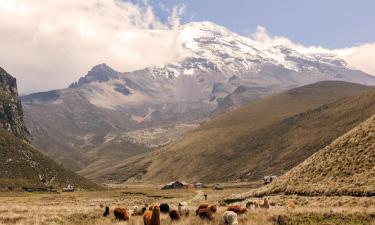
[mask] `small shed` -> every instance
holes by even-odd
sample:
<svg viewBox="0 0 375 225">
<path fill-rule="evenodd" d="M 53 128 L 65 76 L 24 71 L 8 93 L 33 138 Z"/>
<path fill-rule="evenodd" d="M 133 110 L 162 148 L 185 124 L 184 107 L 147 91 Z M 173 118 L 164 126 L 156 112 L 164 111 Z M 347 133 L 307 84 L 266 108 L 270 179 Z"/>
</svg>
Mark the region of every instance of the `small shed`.
<svg viewBox="0 0 375 225">
<path fill-rule="evenodd" d="M 223 190 L 224 189 L 223 185 L 219 184 L 215 184 L 213 187 L 214 190 Z"/>
<path fill-rule="evenodd" d="M 170 182 L 166 184 L 161 188 L 164 189 L 180 189 L 184 188 L 184 184 L 186 183 L 178 181 L 173 181 L 171 182 Z"/>
<path fill-rule="evenodd" d="M 188 189 L 194 189 L 195 188 L 194 184 L 190 184 L 185 182 L 181 182 L 184 184 L 183 187 L 183 188 Z"/>
<path fill-rule="evenodd" d="M 197 188 L 205 188 L 206 186 L 202 183 L 198 182 L 194 184 L 194 187 Z"/>
</svg>

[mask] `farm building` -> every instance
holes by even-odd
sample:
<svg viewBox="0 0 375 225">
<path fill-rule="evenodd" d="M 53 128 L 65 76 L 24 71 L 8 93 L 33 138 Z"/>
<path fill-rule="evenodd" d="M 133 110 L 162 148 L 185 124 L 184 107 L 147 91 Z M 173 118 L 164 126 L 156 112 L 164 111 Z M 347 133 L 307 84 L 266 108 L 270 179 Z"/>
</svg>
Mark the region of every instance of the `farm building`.
<svg viewBox="0 0 375 225">
<path fill-rule="evenodd" d="M 215 184 L 213 187 L 214 190 L 223 190 L 224 189 L 223 185 L 219 184 Z"/>
<path fill-rule="evenodd" d="M 206 188 L 207 186 L 202 183 L 198 182 L 194 184 L 194 187 L 197 188 Z"/>
<path fill-rule="evenodd" d="M 175 189 L 190 188 L 191 185 L 183 181 L 182 182 L 178 181 L 173 181 L 171 182 L 166 184 L 161 188 L 164 189 Z"/>
</svg>

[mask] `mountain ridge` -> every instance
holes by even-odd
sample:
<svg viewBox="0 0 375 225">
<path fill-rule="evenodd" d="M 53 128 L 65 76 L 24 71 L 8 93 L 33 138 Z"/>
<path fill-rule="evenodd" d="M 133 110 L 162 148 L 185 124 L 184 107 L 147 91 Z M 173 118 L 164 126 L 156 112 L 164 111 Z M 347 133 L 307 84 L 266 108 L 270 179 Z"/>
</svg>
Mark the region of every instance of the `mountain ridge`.
<svg viewBox="0 0 375 225">
<path fill-rule="evenodd" d="M 100 159 L 87 152 L 90 148 L 101 149 L 116 149 L 115 156 L 128 157 L 137 153 L 128 148 L 121 150 L 116 147 L 116 142 L 109 146 L 105 141 L 110 133 L 116 133 L 125 138 L 129 132 L 153 128 L 158 129 L 164 126 L 173 126 L 178 127 L 182 124 L 197 124 L 256 100 L 297 87 L 325 80 L 339 80 L 370 85 L 375 85 L 375 77 L 347 67 L 344 61 L 331 53 L 300 52 L 288 46 L 263 43 L 235 34 L 227 29 L 211 23 L 194 23 L 181 26 L 180 30 L 183 47 L 186 52 L 183 56 L 170 63 L 129 72 L 117 72 L 105 64 L 100 64 L 95 67 L 68 88 L 44 93 L 37 93 L 22 97 L 26 122 L 34 139 L 33 143 L 41 149 L 45 149 L 45 153 L 61 162 L 66 166 L 75 170 L 81 170 Z M 129 146 L 129 140 L 121 139 L 125 146 Z M 139 145 L 140 153 L 149 150 Z"/>
<path fill-rule="evenodd" d="M 123 162 L 103 170 L 80 173 L 90 178 L 102 182 L 130 182 L 134 181 L 145 182 L 166 182 L 173 179 L 195 182 L 208 182 L 261 179 L 265 175 L 275 174 L 279 175 L 287 171 L 313 153 L 328 144 L 335 138 L 365 119 L 375 110 L 375 101 L 373 88 L 356 89 L 357 84 L 329 81 L 331 82 L 322 82 L 291 90 L 275 96 L 264 99 L 220 116 L 188 133 L 179 140 L 157 150 L 132 157 Z M 352 96 L 348 93 L 351 86 Z M 342 98 L 338 97 L 341 89 Z M 348 117 L 349 113 L 355 116 Z M 372 93 L 367 96 L 367 91 Z M 181 167 L 186 169 L 180 171 Z"/>
</svg>

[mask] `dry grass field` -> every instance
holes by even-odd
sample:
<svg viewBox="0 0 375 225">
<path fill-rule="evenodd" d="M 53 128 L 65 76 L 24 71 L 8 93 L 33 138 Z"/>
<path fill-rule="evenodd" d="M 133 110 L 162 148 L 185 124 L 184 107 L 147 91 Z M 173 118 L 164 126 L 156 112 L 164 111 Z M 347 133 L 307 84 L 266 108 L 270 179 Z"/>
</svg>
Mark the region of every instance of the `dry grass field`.
<svg viewBox="0 0 375 225">
<path fill-rule="evenodd" d="M 219 191 L 209 189 L 187 190 L 161 190 L 157 187 L 141 186 L 131 186 L 118 188 L 97 192 L 83 192 L 52 194 L 23 193 L 7 192 L 0 193 L 0 224 L 61 224 L 65 225 L 80 224 L 95 225 L 120 224 L 143 225 L 142 217 L 131 217 L 129 222 L 120 222 L 115 220 L 112 211 L 116 207 L 123 207 L 131 209 L 135 206 L 142 206 L 146 203 L 152 204 L 165 202 L 175 207 L 181 201 L 187 201 L 191 210 L 191 216 L 173 224 L 180 225 L 223 224 L 222 215 L 226 208 L 225 206 L 220 206 L 214 220 L 210 222 L 203 221 L 194 215 L 194 210 L 200 203 L 204 203 L 203 193 L 209 194 L 207 203 L 219 205 L 220 200 L 229 195 L 248 191 L 247 187 L 229 187 Z M 272 196 L 268 198 L 272 205 L 270 209 L 256 209 L 250 210 L 244 215 L 239 217 L 239 224 L 259 225 L 284 224 L 323 224 L 327 225 L 352 224 L 360 225 L 364 224 L 375 225 L 375 197 L 369 197 L 358 198 L 352 197 L 309 197 L 287 196 Z M 111 214 L 108 218 L 101 217 L 104 209 L 100 206 L 110 206 Z M 172 223 L 167 215 L 162 215 L 160 223 L 168 225 Z M 292 201 L 297 207 L 291 210 L 286 207 Z"/>
</svg>

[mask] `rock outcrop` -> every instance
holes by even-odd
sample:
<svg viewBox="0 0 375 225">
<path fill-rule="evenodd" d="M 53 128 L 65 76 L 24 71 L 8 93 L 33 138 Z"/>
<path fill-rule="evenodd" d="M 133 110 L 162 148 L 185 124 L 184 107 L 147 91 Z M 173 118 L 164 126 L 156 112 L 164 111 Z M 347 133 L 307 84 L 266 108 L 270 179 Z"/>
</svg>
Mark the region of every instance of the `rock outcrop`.
<svg viewBox="0 0 375 225">
<path fill-rule="evenodd" d="M 2 68 L 0 66 L 0 123 L 2 127 L 12 133 L 19 138 L 27 140 L 29 135 L 29 133 L 24 123 L 22 107 L 20 99 L 18 95 L 16 79 L 9 74 Z"/>
</svg>

